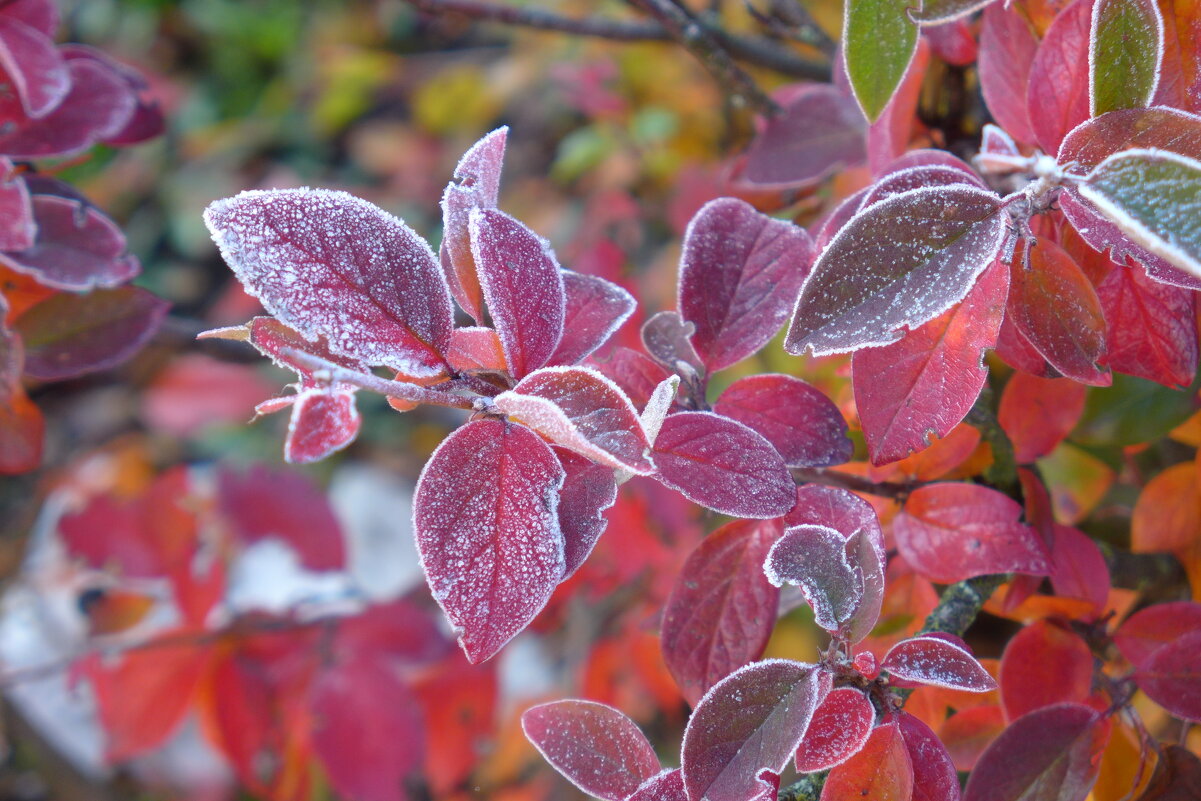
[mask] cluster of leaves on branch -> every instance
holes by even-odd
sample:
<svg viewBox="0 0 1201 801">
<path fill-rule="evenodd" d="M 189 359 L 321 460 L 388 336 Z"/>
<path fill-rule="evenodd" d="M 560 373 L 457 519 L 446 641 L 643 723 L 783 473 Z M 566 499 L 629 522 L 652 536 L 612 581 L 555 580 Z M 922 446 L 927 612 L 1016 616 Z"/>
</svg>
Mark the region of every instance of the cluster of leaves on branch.
<svg viewBox="0 0 1201 801">
<path fill-rule="evenodd" d="M 166 313 L 167 304 L 142 288 L 125 285 L 140 271 L 137 259 L 126 251 L 125 237 L 113 222 L 69 184 L 36 170 L 42 162 L 82 156 L 97 145 L 126 146 L 157 136 L 163 129 L 162 113 L 148 96 L 146 83 L 139 74 L 87 45 L 53 43 L 61 19 L 54 0 L 9 0 L 0 6 L 0 159 L 0 475 L 28 471 L 41 464 L 43 415 L 27 396 L 21 380 L 56 381 L 111 367 L 130 357 L 152 334 Z"/>
</svg>

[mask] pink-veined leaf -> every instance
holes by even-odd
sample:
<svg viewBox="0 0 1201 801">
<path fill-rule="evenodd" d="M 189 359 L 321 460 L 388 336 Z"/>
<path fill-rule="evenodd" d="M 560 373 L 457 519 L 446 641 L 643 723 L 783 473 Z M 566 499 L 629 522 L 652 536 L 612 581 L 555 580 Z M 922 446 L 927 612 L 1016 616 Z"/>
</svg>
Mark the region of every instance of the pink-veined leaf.
<svg viewBox="0 0 1201 801">
<path fill-rule="evenodd" d="M 1039 45 L 1029 68 L 1029 83 L 1026 95 L 1029 120 L 1038 145 L 1046 152 L 1055 153 L 1067 133 L 1089 117 L 1089 49 L 1092 0 L 1077 0 L 1058 14 Z"/>
<path fill-rule="evenodd" d="M 655 467 L 647 455 L 650 446 L 634 406 L 616 384 L 595 370 L 585 367 L 547 367 L 530 373 L 510 391 L 503 392 L 494 399 L 497 408 L 514 419 L 532 428 L 555 443 L 615 469 L 623 469 L 639 475 L 650 475 Z"/>
<path fill-rule="evenodd" d="M 355 395 L 353 390 L 327 390 L 315 388 L 301 391 L 294 400 L 285 446 L 285 457 L 288 462 L 302 464 L 316 462 L 346 447 L 355 439 L 361 425 L 361 419 L 355 403 Z"/>
<path fill-rule="evenodd" d="M 1116 109 L 1145 107 L 1151 102 L 1157 90 L 1164 53 L 1164 21 L 1156 0 L 1095 0 L 1092 6 L 1089 55 L 1089 108 L 1091 118 Z"/>
<path fill-rule="evenodd" d="M 721 198 L 708 202 L 692 219 L 685 233 L 678 286 L 678 306 L 681 317 L 696 326 L 691 341 L 710 373 L 722 370 L 757 352 L 773 337 L 787 317 L 813 258 L 813 243 L 805 230 L 788 222 L 767 217 L 746 202 L 733 198 Z"/>
<path fill-rule="evenodd" d="M 1089 707 L 1078 704 L 1060 704 L 1035 711 L 1013 722 L 983 753 L 969 777 L 964 794 L 965 801 L 1084 801 L 1098 775 L 1100 753 L 1108 739 L 1110 725 L 1102 715 Z"/>
<path fill-rule="evenodd" d="M 487 307 L 503 346 L 510 373 L 519 379 L 545 364 L 555 351 L 562 336 L 566 303 L 563 277 L 549 244 L 516 219 L 495 209 L 473 209 L 470 214 L 471 247 Z"/>
<path fill-rule="evenodd" d="M 0 156 L 0 251 L 20 251 L 32 247 L 35 241 L 37 228 L 34 222 L 32 200 L 26 183 L 14 170 L 14 165 L 6 157 Z"/>
<path fill-rule="evenodd" d="M 856 351 L 851 362 L 855 399 L 872 463 L 878 465 L 896 461 L 927 447 L 933 437 L 944 438 L 969 412 L 988 376 L 983 361 L 984 351 L 996 344 L 1004 314 L 1009 281 L 1009 268 L 999 260 L 986 269 L 961 303 L 888 345 Z"/>
<path fill-rule="evenodd" d="M 1050 576 L 1054 592 L 1058 597 L 1077 598 L 1091 602 L 1093 614 L 1103 614 L 1107 604 L 1111 578 L 1108 566 L 1097 544 L 1083 532 L 1069 526 L 1055 524 L 1052 548 L 1052 571 Z"/>
<path fill-rule="evenodd" d="M 1178 639 L 1190 631 L 1201 629 L 1201 604 L 1189 601 L 1177 601 L 1152 605 L 1140 610 L 1125 620 L 1114 634 L 1114 641 L 1121 653 L 1136 669 L 1141 669 L 1157 649 L 1163 645 Z"/>
<path fill-rule="evenodd" d="M 681 412 L 667 416 L 655 442 L 653 462 L 659 470 L 654 477 L 691 500 L 716 511 L 738 517 L 771 518 L 785 514 L 795 503 L 795 484 L 783 460 L 766 439 L 741 423 L 709 412 Z"/>
<path fill-rule="evenodd" d="M 2 15 L 0 19 L 0 71 L 5 75 L 11 99 L 0 100 L 0 111 L 7 112 L 6 106 L 11 103 L 20 107 L 18 114 L 35 120 L 51 113 L 67 96 L 71 86 L 71 76 L 66 63 L 50 38 L 53 34 L 47 34 L 12 16 Z"/>
<path fill-rule="evenodd" d="M 483 297 L 469 230 L 471 209 L 493 209 L 497 206 L 501 173 L 507 138 L 508 128 L 502 127 L 484 136 L 463 155 L 454 172 L 455 180 L 448 184 L 442 198 L 443 238 L 438 256 L 446 275 L 450 291 L 460 306 L 478 322 L 484 321 Z"/>
<path fill-rule="evenodd" d="M 901 0 L 849 0 L 845 5 L 843 32 L 843 43 L 846 72 L 853 93 L 869 122 L 876 120 L 894 95 L 914 55 L 918 42 L 918 30 L 908 17 L 906 4 Z"/>
<path fill-rule="evenodd" d="M 623 801 L 660 772 L 660 763 L 650 743 L 635 723 L 619 711 L 605 704 L 581 700 L 563 700 L 538 705 L 526 710 L 521 719 L 525 735 L 553 767 L 586 793 L 610 801 Z"/>
<path fill-rule="evenodd" d="M 1042 541 L 1032 527 L 1020 522 L 1023 508 L 1014 501 L 996 490 L 977 485 L 953 483 L 940 483 L 921 487 L 910 495 L 903 509 L 894 520 L 893 531 L 900 552 L 919 574 L 939 583 L 951 583 L 978 575 L 1012 572 L 1034 575 L 1048 575 L 1051 569 L 1050 558 Z"/>
<path fill-rule="evenodd" d="M 796 770 L 800 773 L 809 773 L 829 769 L 848 760 L 863 747 L 871 733 L 876 713 L 867 696 L 859 689 L 844 686 L 833 690 L 824 698 L 815 711 L 809 726 L 794 755 Z"/>
<path fill-rule="evenodd" d="M 888 651 L 881 664 L 881 668 L 906 681 L 972 692 L 987 692 L 997 688 L 997 683 L 965 647 L 941 637 L 920 635 L 896 644 Z"/>
<path fill-rule="evenodd" d="M 733 671 L 761 657 L 775 624 L 779 592 L 765 578 L 762 567 L 767 554 L 783 530 L 778 520 L 755 521 L 737 520 L 723 526 L 705 538 L 686 560 L 664 606 L 661 639 L 664 660 L 686 699 L 694 705 L 708 689 Z"/>
<path fill-rule="evenodd" d="M 688 797 L 684 787 L 681 769 L 671 769 L 662 771 L 644 782 L 633 795 L 629 797 L 628 801 L 688 801 Z"/>
<path fill-rule="evenodd" d="M 781 98 L 782 112 L 768 119 L 749 146 L 743 180 L 758 189 L 796 189 L 814 185 L 837 171 L 860 165 L 865 157 L 864 141 L 865 121 L 855 99 L 841 88 L 826 84 L 806 84 L 786 99 Z"/>
<path fill-rule="evenodd" d="M 936 317 L 965 296 L 1000 248 L 1006 229 L 997 196 L 970 186 L 920 188 L 884 200 L 859 213 L 838 233 L 816 261 L 802 289 L 785 343 L 787 351 L 799 355 L 808 348 L 817 356 L 896 342 L 905 327 L 913 329 Z"/>
<path fill-rule="evenodd" d="M 578 363 L 606 343 L 621 325 L 630 317 L 636 306 L 634 298 L 620 286 L 599 277 L 563 270 L 562 275 L 566 299 L 563 335 L 556 350 L 546 362 L 552 365 L 570 365 Z"/>
<path fill-rule="evenodd" d="M 557 516 L 558 494 L 566 475 L 551 449 L 533 431 L 521 425 L 497 420 L 476 420 L 455 431 L 439 446 L 423 469 L 415 494 L 414 519 L 417 544 L 431 592 L 456 630 L 468 660 L 475 664 L 490 657 L 529 623 L 545 605 L 564 573 L 564 543 Z"/>
<path fill-rule="evenodd" d="M 1040 42 L 1022 13 L 1001 3 L 994 3 L 984 10 L 981 28 L 978 67 L 981 89 L 989 111 L 998 124 L 1018 141 L 1033 144 L 1036 140 L 1031 124 L 1026 101 L 1031 66 Z"/>
<path fill-rule="evenodd" d="M 1079 382 L 1065 378 L 1042 378 L 1023 372 L 1015 372 L 1004 388 L 998 410 L 998 421 L 1014 445 L 1014 456 L 1019 464 L 1029 464 L 1047 455 L 1067 436 L 1078 421 L 1084 409 L 1087 389 Z"/>
<path fill-rule="evenodd" d="M 776 374 L 763 374 L 742 378 L 730 385 L 714 404 L 714 412 L 742 423 L 760 434 L 772 444 L 789 467 L 822 467 L 844 463 L 851 458 L 853 446 L 847 435 L 847 424 L 837 406 L 819 390 L 807 383 L 791 376 Z"/>
<path fill-rule="evenodd" d="M 126 252 L 126 240 L 118 227 L 98 210 L 77 200 L 55 196 L 34 194 L 32 204 L 37 233 L 33 246 L 22 251 L 0 253 L 0 264 L 29 275 L 44 286 L 78 292 L 98 287 L 110 288 L 125 282 L 137 275 L 139 264 L 137 259 Z"/>
<path fill-rule="evenodd" d="M 827 779 L 822 791 L 821 801 L 905 801 L 912 798 L 914 771 L 900 728 L 896 722 L 890 721 L 882 724 L 873 729 L 866 743 L 856 754 L 833 769 Z"/>
<path fill-rule="evenodd" d="M 829 690 L 830 677 L 814 665 L 776 659 L 754 663 L 735 672 L 710 689 L 695 708 L 684 734 L 681 757 L 683 779 L 688 797 L 693 801 L 748 801 L 759 796 L 767 785 L 759 777 L 763 770 L 778 774 L 789 760 L 806 731 L 817 705 Z"/>
<path fill-rule="evenodd" d="M 1143 662 L 1133 677 L 1141 689 L 1153 700 L 1174 716 L 1196 723 L 1201 721 L 1201 631 L 1193 630 L 1155 649 Z"/>
<path fill-rule="evenodd" d="M 1078 634 L 1044 620 L 1022 628 L 1007 644 L 1000 663 L 999 680 L 1003 707 L 1009 720 L 1015 720 L 1035 710 L 1063 702 L 1083 702 L 1092 691 L 1093 657 L 1087 644 Z M 1054 670 L 1048 670 L 1048 665 L 1054 665 Z"/>
<path fill-rule="evenodd" d="M 1149 379 L 1168 386 L 1185 387 L 1192 383 L 1198 359 L 1197 319 L 1193 311 L 1193 291 L 1150 279 L 1140 266 L 1123 267 L 1117 266 L 1103 279 L 1096 290 L 1107 325 L 1105 363 L 1113 370 Z"/>
<path fill-rule="evenodd" d="M 563 534 L 565 563 L 564 580 L 570 577 L 586 560 L 607 525 L 604 512 L 616 502 L 617 486 L 612 469 L 563 448 L 556 447 L 554 450 L 566 474 L 560 493 L 558 512 L 560 528 Z"/>
<path fill-rule="evenodd" d="M 898 711 L 893 718 L 900 730 L 913 770 L 912 801 L 958 801 L 960 794 L 958 775 L 947 749 L 935 733 L 920 719 L 903 711 Z"/>
<path fill-rule="evenodd" d="M 772 547 L 762 567 L 772 586 L 781 587 L 788 583 L 799 586 L 814 612 L 817 624 L 828 631 L 839 632 L 857 611 L 864 590 L 862 571 L 847 558 L 846 538 L 836 530 L 822 525 L 805 524 L 789 527 Z"/>
<path fill-rule="evenodd" d="M 205 220 L 223 256 L 251 295 L 257 297 L 271 314 L 309 339 L 326 338 L 330 350 L 375 365 L 385 365 L 419 378 L 443 373 L 453 325 L 451 302 L 444 275 L 428 245 L 404 223 L 373 204 L 340 191 L 301 190 L 246 191 L 233 198 L 214 202 L 205 212 Z"/>
<path fill-rule="evenodd" d="M 653 358 L 673 372 L 686 373 L 689 369 L 698 374 L 705 374 L 705 365 L 692 343 L 692 337 L 696 329 L 694 324 L 683 319 L 677 311 L 663 311 L 657 313 L 644 322 L 640 334 L 645 349 Z"/>
<path fill-rule="evenodd" d="M 591 363 L 613 380 L 637 406 L 644 407 L 653 396 L 658 386 L 669 377 L 669 373 L 658 363 L 639 351 L 623 347 L 619 347 L 614 349 L 608 361 Z"/>
</svg>

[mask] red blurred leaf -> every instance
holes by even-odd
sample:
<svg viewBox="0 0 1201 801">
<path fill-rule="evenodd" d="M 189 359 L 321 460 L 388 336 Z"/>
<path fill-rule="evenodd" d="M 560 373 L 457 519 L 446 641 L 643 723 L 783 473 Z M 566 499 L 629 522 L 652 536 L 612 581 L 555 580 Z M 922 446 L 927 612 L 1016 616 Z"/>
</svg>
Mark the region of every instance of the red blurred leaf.
<svg viewBox="0 0 1201 801">
<path fill-rule="evenodd" d="M 331 454 L 348 446 L 356 437 L 362 420 L 357 410 L 353 392 L 335 391 L 330 392 L 313 389 L 302 391 L 294 401 L 284 452 L 286 460 L 292 463 L 304 464 L 320 461 Z"/>
<path fill-rule="evenodd" d="M 759 796 L 766 784 L 758 776 L 765 770 L 778 774 L 792 755 L 808 727 L 816 707 L 829 688 L 829 677 L 815 666 L 786 660 L 769 660 L 749 665 L 735 672 L 710 689 L 695 708 L 684 734 L 681 756 L 684 784 L 689 798 L 713 801 L 748 801 Z"/>
<path fill-rule="evenodd" d="M 1197 320 L 1194 311 L 1193 291 L 1151 280 L 1141 268 L 1134 266 L 1127 268 L 1115 267 L 1096 288 L 1107 325 L 1105 362 L 1112 369 L 1175 387 L 1185 387 L 1191 384 L 1196 371 L 1198 356 Z"/>
<path fill-rule="evenodd" d="M 534 432 L 524 426 L 496 420 L 476 420 L 455 431 L 439 446 L 423 469 L 414 500 L 414 522 L 418 548 L 433 595 L 453 625 L 469 661 L 477 663 L 491 657 L 539 613 L 564 574 L 564 543 L 557 516 L 558 493 L 566 474 L 550 448 Z"/>
<path fill-rule="evenodd" d="M 48 195 L 34 195 L 32 199 L 37 236 L 33 246 L 23 251 L 0 253 L 0 262 L 14 270 L 30 275 L 45 286 L 72 291 L 83 291 L 98 287 L 112 287 L 125 282 L 137 274 L 139 267 L 137 259 L 126 252 L 126 240 L 114 223 L 94 208 L 72 199 Z"/>
<path fill-rule="evenodd" d="M 461 307 L 478 322 L 484 321 L 483 297 L 475 259 L 471 246 L 469 228 L 471 209 L 494 209 L 498 201 L 501 173 L 507 138 L 508 127 L 501 127 L 484 136 L 463 155 L 454 172 L 454 180 L 447 186 L 442 199 L 443 225 L 443 238 L 439 255 L 452 294 Z"/>
<path fill-rule="evenodd" d="M 71 87 L 71 76 L 67 64 L 57 50 L 52 39 L 53 31 L 40 30 L 30 25 L 33 20 L 19 18 L 8 13 L 0 16 L 0 68 L 4 73 L 13 99 L 0 104 L 0 116 L 6 117 L 17 116 L 4 107 L 11 103 L 16 107 L 16 113 L 34 119 L 42 118 L 49 114 L 66 98 Z"/>
<path fill-rule="evenodd" d="M 978 48 L 972 25 L 965 19 L 959 18 L 950 22 L 924 27 L 922 33 L 932 50 L 942 61 L 955 66 L 969 66 L 977 61 Z M 978 2 L 971 5 L 983 5 Z"/>
<path fill-rule="evenodd" d="M 876 727 L 861 750 L 831 771 L 822 790 L 821 801 L 905 801 L 912 798 L 914 773 L 908 750 L 897 722 L 888 722 Z"/>
<path fill-rule="evenodd" d="M 996 682 L 964 646 L 936 636 L 917 636 L 894 645 L 888 652 L 881 663 L 880 668 L 900 678 L 911 682 L 974 692 L 986 692 L 997 688 Z"/>
<path fill-rule="evenodd" d="M 623 801 L 661 770 L 659 761 L 650 743 L 635 723 L 616 709 L 603 704 L 580 700 L 564 700 L 537 705 L 522 714 L 522 726 L 527 738 L 534 744 L 550 764 L 584 792 L 611 801 Z"/>
<path fill-rule="evenodd" d="M 771 518 L 785 514 L 795 504 L 795 484 L 782 458 L 762 436 L 738 422 L 709 412 L 682 412 L 667 416 L 655 442 L 654 460 L 658 470 L 654 477 L 691 500 L 716 511 L 738 517 Z"/>
<path fill-rule="evenodd" d="M 821 467 L 843 463 L 850 459 L 854 447 L 846 434 L 847 424 L 837 406 L 819 390 L 807 383 L 791 376 L 776 374 L 764 374 L 741 378 L 729 386 L 713 405 L 715 412 L 745 425 L 760 434 L 772 444 L 790 467 Z"/>
<path fill-rule="evenodd" d="M 561 270 L 566 300 L 563 336 L 547 363 L 553 365 L 568 365 L 578 363 L 606 343 L 617 330 L 630 316 L 636 307 L 636 301 L 626 290 L 611 282 L 596 276 Z"/>
<path fill-rule="evenodd" d="M 998 421 L 1013 443 L 1016 461 L 1021 464 L 1029 464 L 1051 452 L 1068 434 L 1077 423 L 1084 409 L 1086 388 L 1077 381 L 1064 378 L 1052 379 L 1036 377 L 1020 371 L 1013 374 L 1003 390 L 998 411 Z"/>
<path fill-rule="evenodd" d="M 785 97 L 778 98 L 783 110 L 767 120 L 750 145 L 742 180 L 758 189 L 795 189 L 810 186 L 838 171 L 861 164 L 865 158 L 864 134 L 865 128 L 864 118 L 854 99 L 842 89 L 828 84 L 803 84 Z"/>
<path fill-rule="evenodd" d="M 761 657 L 774 627 L 779 593 L 763 575 L 764 559 L 783 529 L 778 521 L 738 521 L 726 524 L 705 538 L 686 560 L 664 605 L 661 638 L 664 659 L 685 698 L 694 705 L 708 689 L 735 670 Z"/>
<path fill-rule="evenodd" d="M 899 710 L 894 717 L 900 730 L 913 770 L 913 801 L 958 801 L 960 793 L 958 776 L 950 755 L 938 737 L 926 724 L 916 717 Z"/>
<path fill-rule="evenodd" d="M 929 62 L 930 47 L 924 38 L 919 38 L 913 57 L 906 68 L 893 96 L 877 118 L 869 127 L 867 134 L 868 169 L 874 174 L 879 173 L 885 165 L 907 150 L 914 126 L 918 102 Z"/>
<path fill-rule="evenodd" d="M 999 678 L 1003 707 L 1008 718 L 1013 721 L 1035 710 L 1063 702 L 1083 702 L 1091 692 L 1094 659 L 1086 642 L 1074 633 L 1044 620 L 1035 622 L 1018 632 L 1007 644 L 1001 660 Z M 1047 670 L 1052 664 L 1055 670 Z"/>
<path fill-rule="evenodd" d="M 923 486 L 911 494 L 903 509 L 894 521 L 893 530 L 899 550 L 909 564 L 920 574 L 940 583 L 950 583 L 979 575 L 1010 572 L 1047 576 L 1051 568 L 1050 559 L 1041 540 L 1033 529 L 1020 522 L 1022 510 L 1018 504 L 1000 492 L 978 485 L 943 483 Z"/>
<path fill-rule="evenodd" d="M 1095 542 L 1082 532 L 1069 526 L 1055 525 L 1052 549 L 1052 571 L 1050 577 L 1055 594 L 1062 597 L 1083 599 L 1092 602 L 1094 614 L 1102 614 L 1107 606 L 1110 586 L 1110 572 L 1103 555 Z"/>
<path fill-rule="evenodd" d="M 1201 629 L 1201 603 L 1179 601 L 1151 605 L 1137 612 L 1125 620 L 1114 634 L 1114 641 L 1124 657 L 1137 669 L 1142 668 L 1158 648 L 1183 636 L 1191 631 Z"/>
<path fill-rule="evenodd" d="M 868 740 L 875 718 L 875 710 L 865 694 L 856 688 L 844 687 L 832 690 L 817 708 L 808 728 L 795 753 L 796 770 L 801 773 L 810 773 L 831 768 L 844 762 L 858 752 Z"/>
<path fill-rule="evenodd" d="M 41 462 L 44 434 L 44 419 L 39 409 L 26 395 L 22 389 L 18 388 L 0 399 L 0 474 L 15 474 L 29 471 L 37 467 Z"/>
<path fill-rule="evenodd" d="M 1194 722 L 1201 722 L 1201 631 L 1192 630 L 1155 649 L 1140 665 L 1134 677 L 1140 688 L 1153 700 L 1177 718 Z"/>
<path fill-rule="evenodd" d="M 0 251 L 21 251 L 33 246 L 37 230 L 33 217 L 32 199 L 23 178 L 15 174 L 12 161 L 0 155 Z"/>
<path fill-rule="evenodd" d="M 456 653 L 452 653 L 423 676 L 414 688 L 419 696 L 424 714 L 424 730 L 427 742 L 425 757 L 425 775 L 436 797 L 445 797 L 462 784 L 477 766 L 480 754 L 492 741 L 496 727 L 495 714 L 498 692 L 498 681 L 493 665 L 470 665 Z"/>
<path fill-rule="evenodd" d="M 606 526 L 605 511 L 614 505 L 617 497 L 617 486 L 612 469 L 563 448 L 555 447 L 554 451 L 566 474 L 559 496 L 558 517 L 565 544 L 565 561 L 564 580 L 570 577 L 586 560 Z"/>
<path fill-rule="evenodd" d="M 1066 134 L 1089 117 L 1089 50 L 1092 0 L 1078 0 L 1058 14 L 1039 45 L 1032 61 L 1022 62 L 1029 64 L 1029 82 L 1026 99 L 1030 124 L 1038 145 L 1046 152 L 1055 154 Z"/>
<path fill-rule="evenodd" d="M 982 753 L 1005 728 L 1006 722 L 1002 707 L 990 705 L 958 711 L 944 722 L 938 732 L 939 739 L 944 743 L 956 770 L 966 772 L 973 769 Z"/>
<path fill-rule="evenodd" d="M 1162 747 L 1162 752 L 1149 783 L 1137 801 L 1191 801 L 1201 796 L 1201 759 L 1181 745 L 1167 744 Z"/>
<path fill-rule="evenodd" d="M 149 427 L 178 437 L 187 437 L 211 425 L 234 423 L 241 425 L 254 417 L 256 404 L 276 391 L 277 384 L 265 378 L 255 366 L 232 363 L 199 353 L 188 353 L 175 358 L 159 371 L 141 396 L 142 416 Z M 294 396 L 285 396 L 290 402 Z"/>
<path fill-rule="evenodd" d="M 856 613 L 863 595 L 863 574 L 848 559 L 846 540 L 837 530 L 822 525 L 805 524 L 789 527 L 771 549 L 762 567 L 769 581 L 777 588 L 787 584 L 799 586 L 814 612 L 816 623 L 827 631 L 839 632 Z"/>
<path fill-rule="evenodd" d="M 1201 9 L 1194 4 L 1172 0 L 1160 0 L 1159 6 L 1164 18 L 1165 47 L 1159 86 L 1154 103 L 1179 108 L 1194 112 L 1201 111 L 1201 56 L 1194 45 L 1201 30 Z"/>
<path fill-rule="evenodd" d="M 54 0 L 13 0 L 0 8 L 0 15 L 11 17 L 28 25 L 48 36 L 54 36 L 60 23 L 60 15 Z"/>
</svg>

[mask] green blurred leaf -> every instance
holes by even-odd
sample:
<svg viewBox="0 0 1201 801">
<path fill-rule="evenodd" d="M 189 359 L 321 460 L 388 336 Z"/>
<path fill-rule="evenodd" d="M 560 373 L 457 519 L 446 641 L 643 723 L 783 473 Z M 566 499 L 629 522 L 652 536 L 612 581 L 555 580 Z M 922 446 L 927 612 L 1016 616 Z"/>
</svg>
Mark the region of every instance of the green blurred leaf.
<svg viewBox="0 0 1201 801">
<path fill-rule="evenodd" d="M 1085 445 L 1102 446 L 1123 446 L 1147 442 L 1163 436 L 1190 416 L 1196 408 L 1195 398 L 1198 387 L 1198 381 L 1186 391 L 1175 390 L 1147 380 L 1114 372 L 1112 387 L 1090 389 L 1082 417 L 1070 438 L 1074 441 Z"/>
<path fill-rule="evenodd" d="M 869 121 L 875 121 L 887 105 L 900 83 L 915 52 L 918 36 L 917 26 L 909 19 L 906 10 L 913 4 L 911 0 L 847 0 L 844 28 L 844 50 L 847 72 L 853 92 Z"/>
<path fill-rule="evenodd" d="M 1149 104 L 1156 90 L 1163 53 L 1163 20 L 1157 5 L 1153 0 L 1097 0 L 1092 12 L 1093 34 L 1090 45 L 1090 93 L 1091 115 L 1097 116 L 1106 112 L 1126 108 L 1140 108 Z"/>
</svg>

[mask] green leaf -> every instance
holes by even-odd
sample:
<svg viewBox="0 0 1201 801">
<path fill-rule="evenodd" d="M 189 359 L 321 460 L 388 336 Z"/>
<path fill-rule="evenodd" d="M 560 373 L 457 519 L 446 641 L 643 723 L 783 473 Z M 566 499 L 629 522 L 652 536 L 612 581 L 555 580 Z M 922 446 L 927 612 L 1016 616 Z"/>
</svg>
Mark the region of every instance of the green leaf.
<svg viewBox="0 0 1201 801">
<path fill-rule="evenodd" d="M 1190 274 L 1201 277 L 1201 171 L 1201 161 L 1174 153 L 1155 149 L 1130 149 L 1113 154 L 1100 163 L 1079 186 L 1079 193 L 1090 201 L 1131 240 Z"/>
<path fill-rule="evenodd" d="M 879 117 L 898 87 L 916 50 L 918 30 L 906 13 L 913 0 L 847 0 L 844 24 L 844 53 L 847 72 L 854 95 L 869 120 L 873 122 Z"/>
<path fill-rule="evenodd" d="M 1091 389 L 1087 397 L 1084 412 L 1070 438 L 1077 444 L 1096 447 L 1124 446 L 1153 441 L 1165 435 L 1188 418 L 1196 409 L 1194 397 L 1201 382 L 1194 380 L 1193 386 L 1185 391 L 1176 390 L 1141 378 L 1114 373 L 1112 387 Z"/>
<path fill-rule="evenodd" d="M 1150 103 L 1158 85 L 1164 47 L 1164 22 L 1157 3 L 1152 0 L 1097 0 L 1092 11 L 1089 57 L 1090 74 L 1090 114 L 1094 117 L 1113 110 L 1145 107 Z"/>
</svg>

